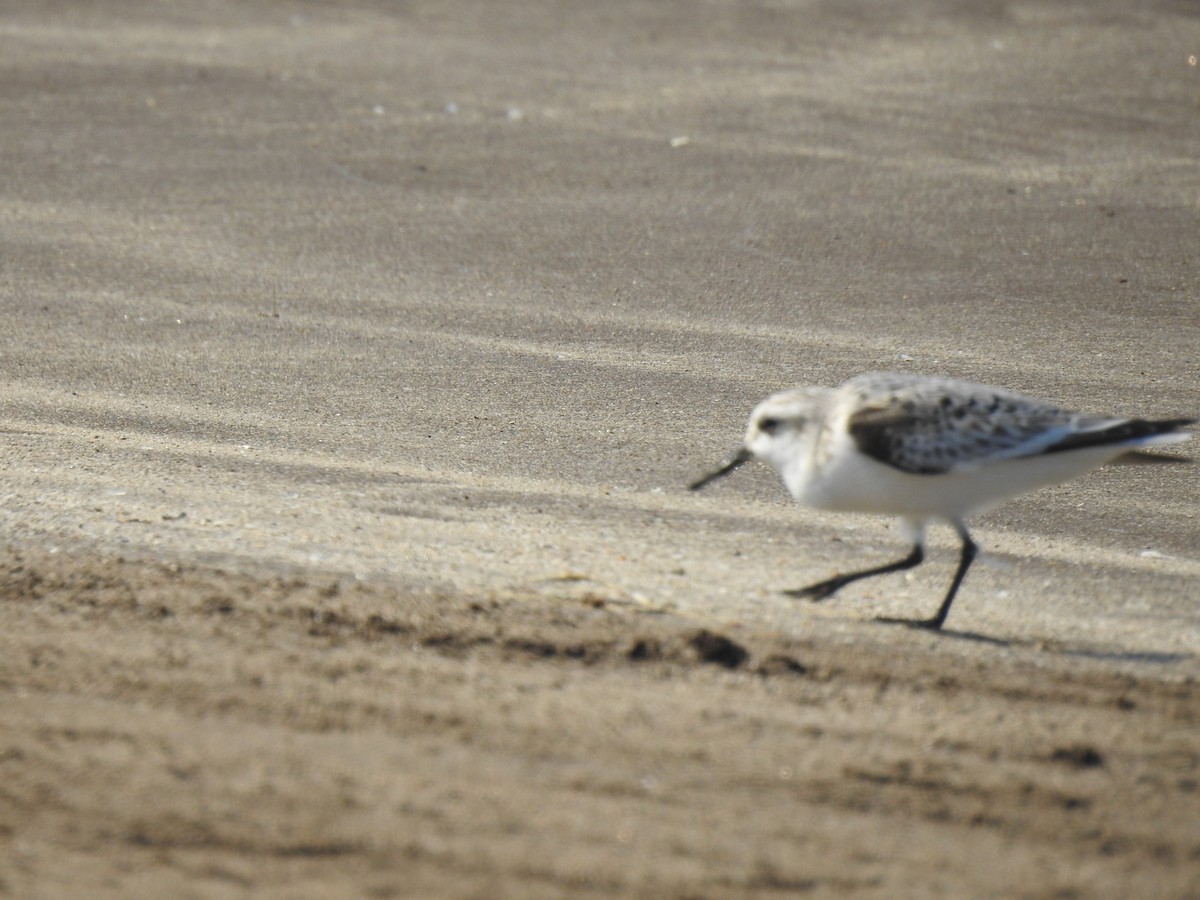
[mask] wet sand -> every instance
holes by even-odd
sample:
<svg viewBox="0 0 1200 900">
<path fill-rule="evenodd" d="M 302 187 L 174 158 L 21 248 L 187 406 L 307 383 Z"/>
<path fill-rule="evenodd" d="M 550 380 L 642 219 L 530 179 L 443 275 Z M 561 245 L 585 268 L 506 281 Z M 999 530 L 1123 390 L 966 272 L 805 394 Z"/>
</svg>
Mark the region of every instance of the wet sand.
<svg viewBox="0 0 1200 900">
<path fill-rule="evenodd" d="M 990 558 L 972 570 L 942 636 L 879 625 L 875 615 L 929 616 L 953 569 L 953 535 L 934 531 L 931 562 L 912 574 L 864 582 L 817 606 L 779 592 L 899 553 L 889 522 L 799 511 L 761 466 L 695 496 L 684 487 L 732 448 L 755 401 L 790 383 L 834 384 L 861 370 L 892 369 L 986 380 L 1094 412 L 1194 416 L 1200 394 L 1197 232 L 1200 225 L 1200 20 L 1188 4 L 715 3 L 217 3 L 203 5 L 18 3 L 4 13 L 0 307 L 0 494 L 0 896 L 1195 897 L 1200 891 L 1200 480 L 1193 466 L 1116 467 L 1021 499 L 978 519 L 977 536 Z"/>
</svg>

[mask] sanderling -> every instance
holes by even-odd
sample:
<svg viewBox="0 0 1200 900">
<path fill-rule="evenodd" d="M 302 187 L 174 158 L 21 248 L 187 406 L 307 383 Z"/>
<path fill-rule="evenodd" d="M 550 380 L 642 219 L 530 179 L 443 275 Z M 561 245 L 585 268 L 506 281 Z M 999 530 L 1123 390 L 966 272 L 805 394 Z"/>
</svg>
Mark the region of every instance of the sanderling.
<svg viewBox="0 0 1200 900">
<path fill-rule="evenodd" d="M 1172 459 L 1140 453 L 1141 448 L 1184 441 L 1191 436 L 1178 430 L 1196 419 L 1149 420 L 1079 414 L 1003 389 L 964 381 L 902 374 L 870 373 L 855 377 L 838 388 L 801 387 L 771 395 L 752 411 L 742 448 L 717 470 L 689 485 L 695 491 L 755 458 L 773 465 L 798 503 L 819 509 L 896 515 L 912 545 L 909 555 L 895 562 L 834 577 L 786 594 L 820 601 L 858 579 L 914 568 L 925 559 L 925 532 L 931 521 L 944 520 L 954 527 L 962 542 L 959 564 L 936 616 L 921 620 L 883 620 L 939 630 L 977 550 L 964 520 L 1016 495 L 1075 477 L 1121 457 Z"/>
</svg>

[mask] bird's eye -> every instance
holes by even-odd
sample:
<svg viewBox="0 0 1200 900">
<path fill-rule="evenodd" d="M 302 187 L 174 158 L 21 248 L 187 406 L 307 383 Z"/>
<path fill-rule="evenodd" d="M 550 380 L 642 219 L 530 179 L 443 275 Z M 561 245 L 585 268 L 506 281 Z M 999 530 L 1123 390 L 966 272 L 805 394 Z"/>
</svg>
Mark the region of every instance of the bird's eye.
<svg viewBox="0 0 1200 900">
<path fill-rule="evenodd" d="M 759 423 L 759 430 L 769 435 L 773 435 L 779 428 L 781 424 L 781 420 L 773 417 L 763 418 Z"/>
</svg>

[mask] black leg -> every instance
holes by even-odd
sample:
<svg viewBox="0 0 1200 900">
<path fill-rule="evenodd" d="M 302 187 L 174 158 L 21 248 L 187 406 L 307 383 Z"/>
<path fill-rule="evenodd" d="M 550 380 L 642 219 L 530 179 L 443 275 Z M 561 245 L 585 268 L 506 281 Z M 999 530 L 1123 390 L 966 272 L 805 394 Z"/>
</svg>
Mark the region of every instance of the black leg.
<svg viewBox="0 0 1200 900">
<path fill-rule="evenodd" d="M 865 578 L 888 573 L 910 569 L 920 564 L 924 559 L 924 550 L 921 544 L 916 544 L 909 555 L 902 560 L 868 569 L 845 574 L 802 588 L 784 591 L 786 595 L 818 601 L 824 600 L 849 583 Z M 961 580 L 961 574 L 957 580 Z"/>
<path fill-rule="evenodd" d="M 977 554 L 978 548 L 971 538 L 964 525 L 956 522 L 956 528 L 962 541 L 959 565 L 949 588 L 936 615 L 930 619 L 920 620 L 909 620 L 889 618 L 880 618 L 879 621 L 933 630 L 940 630 L 946 619 L 952 603 L 969 567 Z"/>
</svg>

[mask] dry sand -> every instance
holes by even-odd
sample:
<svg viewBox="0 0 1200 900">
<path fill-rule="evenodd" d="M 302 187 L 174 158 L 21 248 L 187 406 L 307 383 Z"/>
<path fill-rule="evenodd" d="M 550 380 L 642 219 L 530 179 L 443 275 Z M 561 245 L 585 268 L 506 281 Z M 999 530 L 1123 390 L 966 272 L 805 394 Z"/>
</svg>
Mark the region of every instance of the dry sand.
<svg viewBox="0 0 1200 900">
<path fill-rule="evenodd" d="M 992 558 L 971 572 L 943 636 L 878 625 L 874 615 L 929 615 L 951 573 L 953 537 L 935 532 L 933 561 L 912 575 L 862 583 L 818 607 L 778 592 L 901 551 L 888 522 L 800 512 L 762 468 L 693 496 L 683 488 L 737 442 L 747 410 L 769 390 L 882 368 L 984 379 L 1098 412 L 1189 415 L 1200 407 L 1200 19 L 1192 3 L 581 2 L 25 3 L 0 11 L 0 438 L 0 895 L 18 897 L 1200 897 L 1200 479 L 1194 466 L 1119 467 L 1019 500 L 978 520 L 978 537 Z"/>
</svg>

